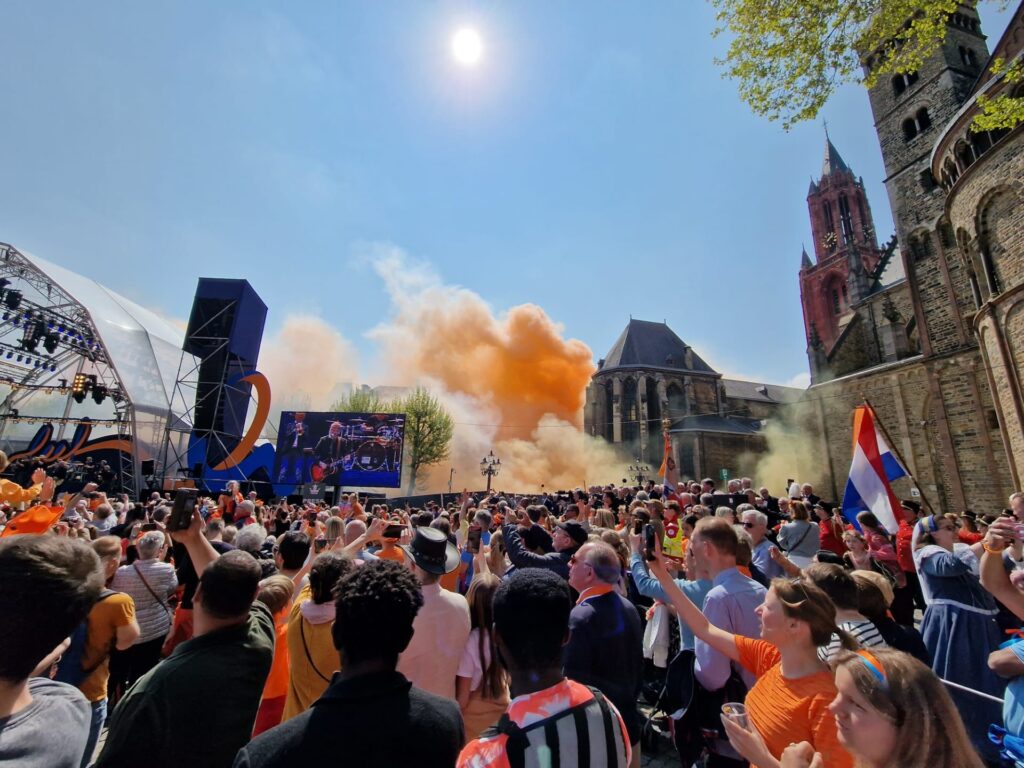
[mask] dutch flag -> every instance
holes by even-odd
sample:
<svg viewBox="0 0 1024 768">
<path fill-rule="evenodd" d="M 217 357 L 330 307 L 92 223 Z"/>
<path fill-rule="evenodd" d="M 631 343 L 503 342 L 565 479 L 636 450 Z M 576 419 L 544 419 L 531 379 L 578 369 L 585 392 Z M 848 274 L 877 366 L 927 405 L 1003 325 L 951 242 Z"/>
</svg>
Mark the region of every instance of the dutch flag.
<svg viewBox="0 0 1024 768">
<path fill-rule="evenodd" d="M 842 515 L 859 530 L 855 515 L 862 511 L 871 511 L 891 534 L 898 529 L 897 514 L 900 505 L 890 485 L 890 481 L 910 475 L 890 449 L 876 423 L 876 416 L 870 406 L 862 405 L 855 408 L 853 432 L 853 456 L 850 471 L 843 498 Z"/>
</svg>

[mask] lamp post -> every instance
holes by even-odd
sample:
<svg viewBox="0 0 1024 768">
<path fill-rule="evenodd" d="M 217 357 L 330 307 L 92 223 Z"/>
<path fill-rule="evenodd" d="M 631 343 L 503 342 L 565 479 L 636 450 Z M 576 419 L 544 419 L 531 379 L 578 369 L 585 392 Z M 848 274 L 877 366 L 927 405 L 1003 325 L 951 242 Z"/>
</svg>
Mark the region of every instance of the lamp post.
<svg viewBox="0 0 1024 768">
<path fill-rule="evenodd" d="M 637 486 L 642 486 L 646 479 L 647 474 L 651 471 L 650 467 L 642 464 L 639 458 L 636 458 L 635 463 L 627 468 L 629 473 L 630 478 L 634 479 Z"/>
<path fill-rule="evenodd" d="M 495 457 L 492 449 L 488 455 L 481 460 L 480 465 L 481 474 L 487 477 L 487 494 L 491 491 L 492 478 L 500 473 L 501 464 L 500 459 Z"/>
</svg>

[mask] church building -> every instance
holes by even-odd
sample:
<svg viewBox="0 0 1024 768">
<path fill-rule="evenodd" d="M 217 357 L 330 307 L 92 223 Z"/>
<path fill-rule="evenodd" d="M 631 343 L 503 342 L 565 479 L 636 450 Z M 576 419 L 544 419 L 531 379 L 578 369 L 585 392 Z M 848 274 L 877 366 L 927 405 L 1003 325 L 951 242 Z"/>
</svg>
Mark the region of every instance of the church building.
<svg viewBox="0 0 1024 768">
<path fill-rule="evenodd" d="M 916 72 L 883 77 L 868 91 L 887 176 L 885 182 L 896 227 L 894 238 L 879 246 L 862 184 L 827 137 L 821 178 L 812 182 L 807 199 L 815 258 L 802 251 L 799 278 L 812 383 L 803 400 L 814 412 L 829 480 L 818 492 L 841 499 L 852 451 L 852 410 L 868 400 L 889 432 L 893 447 L 916 479 L 916 486 L 901 479 L 896 488 L 898 495 L 920 494 L 927 506 L 938 511 L 996 512 L 1006 506 L 1009 493 L 1022 488 L 1024 465 L 1024 124 L 996 131 L 972 131 L 972 122 L 980 110 L 979 97 L 1005 93 L 1022 98 L 1024 88 L 990 72 L 993 59 L 1011 61 L 1024 53 L 1024 3 L 990 54 L 976 11 L 964 4 L 949 18 L 946 41 Z M 878 52 L 865 56 L 865 67 L 871 67 Z"/>
<path fill-rule="evenodd" d="M 710 476 L 720 480 L 723 469 L 731 477 L 750 474 L 767 445 L 761 433 L 767 421 L 778 416 L 780 409 L 800 398 L 802 389 L 725 378 L 711 367 L 665 323 L 632 319 L 598 366 L 587 391 L 585 410 L 585 432 L 626 448 L 635 459 L 655 471 L 662 461 L 664 448 L 663 431 L 669 429 L 680 478 L 697 479 Z"/>
</svg>

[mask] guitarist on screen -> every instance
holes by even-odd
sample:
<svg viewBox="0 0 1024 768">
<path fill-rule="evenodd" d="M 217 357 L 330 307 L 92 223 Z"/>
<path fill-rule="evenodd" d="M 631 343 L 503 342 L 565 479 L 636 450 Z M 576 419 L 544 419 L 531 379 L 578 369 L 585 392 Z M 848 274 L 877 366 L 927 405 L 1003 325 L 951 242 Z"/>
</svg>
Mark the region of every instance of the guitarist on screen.
<svg viewBox="0 0 1024 768">
<path fill-rule="evenodd" d="M 342 437 L 342 424 L 337 421 L 330 423 L 329 433 L 319 439 L 314 449 L 316 461 L 311 469 L 313 480 L 328 485 L 336 485 L 343 458 L 347 453 L 347 440 Z"/>
</svg>

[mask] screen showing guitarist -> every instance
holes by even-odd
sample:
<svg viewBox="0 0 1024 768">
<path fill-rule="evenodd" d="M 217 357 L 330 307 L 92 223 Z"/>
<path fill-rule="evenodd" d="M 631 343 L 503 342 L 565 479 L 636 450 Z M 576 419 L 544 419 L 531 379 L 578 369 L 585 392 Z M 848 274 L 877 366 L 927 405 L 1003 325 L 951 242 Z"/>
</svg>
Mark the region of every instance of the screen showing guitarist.
<svg viewBox="0 0 1024 768">
<path fill-rule="evenodd" d="M 328 434 L 319 439 L 314 449 L 315 461 L 311 469 L 312 479 L 317 482 L 321 482 L 327 485 L 336 485 L 339 473 L 342 468 L 342 463 L 348 451 L 348 442 L 342 435 L 343 428 L 341 422 L 335 421 L 330 424 Z"/>
</svg>

